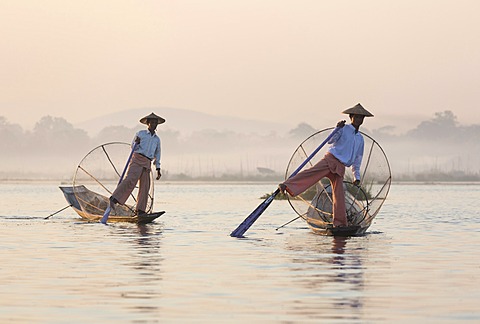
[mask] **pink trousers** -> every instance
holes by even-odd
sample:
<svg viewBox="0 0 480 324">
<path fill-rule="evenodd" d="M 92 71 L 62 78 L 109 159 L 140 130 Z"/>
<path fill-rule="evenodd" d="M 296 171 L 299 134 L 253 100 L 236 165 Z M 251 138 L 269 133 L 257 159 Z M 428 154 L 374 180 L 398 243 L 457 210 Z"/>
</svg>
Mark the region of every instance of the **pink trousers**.
<svg viewBox="0 0 480 324">
<path fill-rule="evenodd" d="M 293 197 L 294 197 L 302 193 L 322 179 L 322 178 L 327 177 L 332 184 L 333 194 L 333 226 L 347 226 L 346 210 L 345 203 L 345 195 L 343 185 L 343 179 L 345 172 L 345 166 L 331 154 L 327 153 L 322 160 L 310 168 L 300 172 L 292 178 L 287 179 L 284 183 L 286 186 L 286 191 Z"/>
<path fill-rule="evenodd" d="M 137 153 L 134 153 L 131 160 L 126 174 L 124 179 L 117 187 L 111 196 L 114 198 L 121 204 L 125 203 L 139 181 L 139 189 L 137 199 L 137 205 L 136 209 L 142 211 L 146 211 L 150 186 L 151 161 L 147 158 Z"/>
</svg>

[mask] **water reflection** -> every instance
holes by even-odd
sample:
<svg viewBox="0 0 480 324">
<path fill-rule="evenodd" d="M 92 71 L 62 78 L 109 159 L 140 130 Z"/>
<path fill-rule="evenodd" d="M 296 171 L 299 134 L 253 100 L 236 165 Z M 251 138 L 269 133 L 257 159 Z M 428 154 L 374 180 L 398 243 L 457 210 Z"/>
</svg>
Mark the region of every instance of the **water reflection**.
<svg viewBox="0 0 480 324">
<path fill-rule="evenodd" d="M 127 253 L 122 261 L 122 265 L 129 274 L 127 280 L 123 283 L 121 298 L 127 300 L 128 309 L 146 318 L 158 318 L 160 314 L 160 306 L 157 302 L 162 296 L 160 284 L 162 280 L 162 264 L 165 260 L 162 256 L 162 239 L 163 237 L 161 228 L 158 224 L 136 225 L 132 225 L 128 224 L 120 228 L 117 234 L 121 236 L 122 241 L 127 244 L 123 250 Z"/>
<path fill-rule="evenodd" d="M 347 250 L 347 241 L 352 238 L 347 237 L 333 237 L 332 246 L 331 250 L 333 255 L 331 258 L 332 269 L 332 274 L 330 278 L 333 282 L 340 284 L 344 290 L 349 292 L 362 290 L 364 285 L 364 275 L 363 268 L 360 256 L 358 253 Z M 347 295 L 339 300 L 335 300 L 334 304 L 338 307 L 363 308 L 363 301 L 357 295 L 349 296 Z"/>
<path fill-rule="evenodd" d="M 161 254 L 161 245 L 162 231 L 153 225 L 137 225 L 136 232 L 138 235 L 132 237 L 132 241 L 131 241 L 136 249 L 138 257 L 133 258 L 135 264 L 134 269 L 142 271 L 143 276 L 152 276 L 152 280 L 160 280 L 161 266 L 162 259 Z"/>
<path fill-rule="evenodd" d="M 338 237 L 322 237 L 311 234 L 307 240 L 296 240 L 288 242 L 288 249 L 295 251 L 292 263 L 298 266 L 291 268 L 295 275 L 295 282 L 308 292 L 302 300 L 296 300 L 293 304 L 293 314 L 308 316 L 313 319 L 346 319 L 350 320 L 362 318 L 362 309 L 365 303 L 362 291 L 364 287 L 364 267 L 362 261 L 362 255 L 365 250 L 364 244 L 369 241 L 362 238 Z M 299 251 L 304 253 L 299 255 Z"/>
</svg>

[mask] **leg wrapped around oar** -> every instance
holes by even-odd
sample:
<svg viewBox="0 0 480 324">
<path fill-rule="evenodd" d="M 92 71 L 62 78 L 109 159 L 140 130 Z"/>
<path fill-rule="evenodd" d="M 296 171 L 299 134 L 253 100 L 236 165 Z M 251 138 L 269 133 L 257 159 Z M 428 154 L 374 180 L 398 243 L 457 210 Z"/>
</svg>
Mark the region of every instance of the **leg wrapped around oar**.
<svg viewBox="0 0 480 324">
<path fill-rule="evenodd" d="M 235 237 L 242 237 L 245 232 L 249 229 L 258 218 L 266 209 L 275 198 L 275 196 L 282 190 L 279 187 L 276 191 L 261 204 L 229 235 Z M 330 134 L 307 158 L 290 176 L 291 177 L 296 175 L 315 155 L 328 141 L 338 130 L 340 128 L 336 127 Z"/>
</svg>

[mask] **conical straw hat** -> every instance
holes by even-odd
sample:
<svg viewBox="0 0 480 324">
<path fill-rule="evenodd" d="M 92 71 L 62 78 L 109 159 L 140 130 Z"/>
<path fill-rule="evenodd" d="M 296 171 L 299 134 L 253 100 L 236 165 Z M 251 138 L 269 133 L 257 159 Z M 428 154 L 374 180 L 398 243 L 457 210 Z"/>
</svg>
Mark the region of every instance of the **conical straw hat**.
<svg viewBox="0 0 480 324">
<path fill-rule="evenodd" d="M 342 112 L 342 113 L 346 114 L 350 114 L 363 115 L 367 117 L 371 117 L 375 116 L 368 111 L 359 103 L 353 107 L 349 108 Z"/>
<path fill-rule="evenodd" d="M 140 118 L 140 123 L 147 124 L 147 120 L 150 119 L 156 119 L 158 120 L 158 124 L 161 124 L 165 122 L 165 119 L 159 116 L 158 116 L 152 112 L 150 115 L 146 116 L 141 119 Z"/>
</svg>

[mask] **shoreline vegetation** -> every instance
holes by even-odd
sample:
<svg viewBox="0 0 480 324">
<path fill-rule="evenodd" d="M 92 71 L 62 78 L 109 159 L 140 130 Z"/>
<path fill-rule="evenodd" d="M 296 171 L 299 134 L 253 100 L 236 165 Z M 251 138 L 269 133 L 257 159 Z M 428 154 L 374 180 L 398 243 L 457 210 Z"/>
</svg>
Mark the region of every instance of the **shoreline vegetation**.
<svg viewBox="0 0 480 324">
<path fill-rule="evenodd" d="M 184 173 L 178 174 L 172 174 L 162 172 L 163 175 L 160 181 L 167 182 L 191 182 L 195 183 L 202 182 L 213 182 L 268 183 L 272 182 L 277 183 L 284 181 L 284 177 L 278 173 L 269 175 L 265 175 L 251 174 L 247 175 L 241 174 L 223 174 L 219 176 L 190 176 Z M 460 171 L 443 172 L 437 171 L 429 171 L 429 172 L 406 174 L 392 175 L 392 183 L 424 183 L 428 184 L 433 183 L 473 183 L 480 182 L 480 174 L 476 173 L 467 173 Z M 13 174 L 4 172 L 0 172 L 0 182 L 57 182 L 63 184 L 71 184 L 72 180 L 71 176 L 47 174 L 35 173 Z"/>
<path fill-rule="evenodd" d="M 281 182 L 284 178 L 284 168 L 295 146 L 319 129 L 306 123 L 300 123 L 297 127 L 277 133 L 253 132 L 248 134 L 232 129 L 207 129 L 184 133 L 185 127 L 180 130 L 165 128 L 159 131 L 166 154 L 162 162 L 168 168 L 162 169 L 162 181 L 207 182 Z M 433 118 L 424 121 L 407 131 L 398 132 L 394 126 L 389 125 L 366 132 L 382 145 L 390 162 L 393 182 L 480 182 L 480 157 L 477 153 L 480 149 L 480 125 L 461 125 L 451 110 L 435 113 Z M 0 149 L 6 153 L 0 160 L 0 181 L 42 181 L 55 180 L 66 184 L 71 182 L 72 174 L 85 153 L 102 143 L 117 142 L 129 143 L 132 136 L 141 126 L 130 128 L 126 126 L 108 126 L 102 129 L 94 136 L 90 135 L 84 130 L 75 127 L 63 118 L 44 116 L 32 130 L 24 130 L 21 125 L 9 123 L 5 117 L 0 116 L 0 134 L 7 140 L 0 143 Z"/>
</svg>

